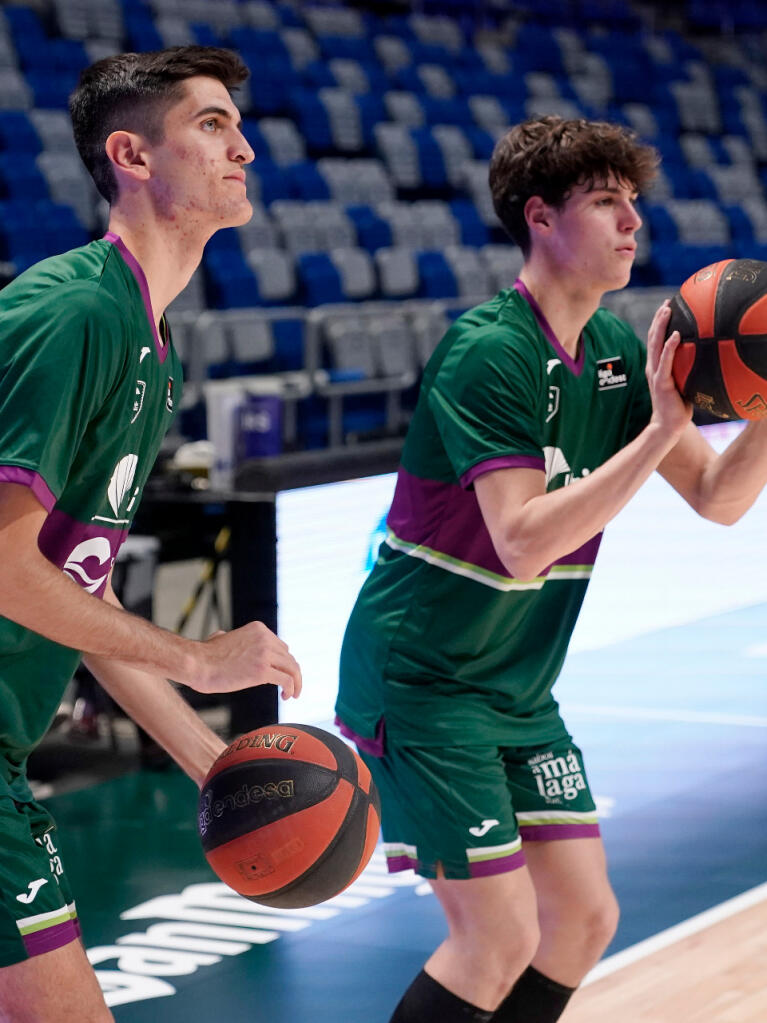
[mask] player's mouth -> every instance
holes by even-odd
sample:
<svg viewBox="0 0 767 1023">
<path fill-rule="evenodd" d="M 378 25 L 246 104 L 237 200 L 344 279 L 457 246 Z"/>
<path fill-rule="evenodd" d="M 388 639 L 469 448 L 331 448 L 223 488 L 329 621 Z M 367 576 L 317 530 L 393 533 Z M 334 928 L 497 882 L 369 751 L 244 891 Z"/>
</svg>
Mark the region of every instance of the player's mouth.
<svg viewBox="0 0 767 1023">
<path fill-rule="evenodd" d="M 237 172 L 230 175 L 225 176 L 225 180 L 231 180 L 235 181 L 244 185 L 246 184 L 246 180 L 244 172 Z"/>
</svg>

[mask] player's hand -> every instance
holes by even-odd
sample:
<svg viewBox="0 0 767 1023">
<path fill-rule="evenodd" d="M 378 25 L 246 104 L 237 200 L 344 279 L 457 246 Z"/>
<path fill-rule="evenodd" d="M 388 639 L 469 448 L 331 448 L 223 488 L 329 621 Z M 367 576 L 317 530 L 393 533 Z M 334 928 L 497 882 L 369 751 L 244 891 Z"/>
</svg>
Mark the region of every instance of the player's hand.
<svg viewBox="0 0 767 1023">
<path fill-rule="evenodd" d="M 668 433 L 672 435 L 680 435 L 691 419 L 693 410 L 692 405 L 683 398 L 676 386 L 672 373 L 672 368 L 675 354 L 680 343 L 680 334 L 675 330 L 666 341 L 666 333 L 671 313 L 669 301 L 667 299 L 655 313 L 648 332 L 646 374 L 653 407 L 652 419 Z"/>
<path fill-rule="evenodd" d="M 226 633 L 218 632 L 201 644 L 201 669 L 192 685 L 198 692 L 215 693 L 236 691 L 263 684 L 274 684 L 280 687 L 284 699 L 298 696 L 303 688 L 300 668 L 284 642 L 260 622 L 253 622 Z"/>
</svg>

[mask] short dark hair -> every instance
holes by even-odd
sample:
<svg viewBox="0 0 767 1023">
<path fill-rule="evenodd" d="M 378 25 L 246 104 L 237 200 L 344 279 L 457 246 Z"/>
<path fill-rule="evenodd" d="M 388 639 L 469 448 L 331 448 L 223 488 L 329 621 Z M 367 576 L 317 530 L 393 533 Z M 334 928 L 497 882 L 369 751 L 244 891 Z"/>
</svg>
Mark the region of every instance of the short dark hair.
<svg viewBox="0 0 767 1023">
<path fill-rule="evenodd" d="M 207 76 L 217 79 L 231 92 L 248 78 L 249 70 L 238 55 L 227 49 L 203 46 L 178 46 L 162 50 L 139 53 L 122 53 L 99 60 L 84 70 L 69 102 L 75 142 L 83 162 L 93 178 L 100 193 L 111 205 L 117 197 L 118 187 L 114 170 L 105 150 L 106 139 L 115 129 L 144 133 L 153 143 L 162 142 L 164 117 L 169 107 L 181 98 L 184 81 L 195 76 Z"/>
<path fill-rule="evenodd" d="M 511 129 L 497 142 L 490 161 L 489 182 L 495 211 L 505 230 L 527 256 L 530 249 L 530 234 L 524 212 L 527 201 L 533 196 L 540 196 L 547 205 L 560 207 L 576 186 L 584 185 L 591 188 L 605 183 L 612 173 L 619 181 L 628 183 L 640 193 L 654 179 L 660 158 L 655 149 L 638 141 L 635 133 L 617 124 L 583 119 L 565 119 L 556 115 L 523 121 Z"/>
</svg>

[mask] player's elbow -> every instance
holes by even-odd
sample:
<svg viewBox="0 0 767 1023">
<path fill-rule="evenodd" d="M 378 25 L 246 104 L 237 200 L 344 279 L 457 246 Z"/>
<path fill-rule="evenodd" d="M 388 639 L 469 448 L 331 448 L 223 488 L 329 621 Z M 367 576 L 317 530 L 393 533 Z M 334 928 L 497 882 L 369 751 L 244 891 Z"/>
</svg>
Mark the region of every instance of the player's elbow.
<svg viewBox="0 0 767 1023">
<path fill-rule="evenodd" d="M 502 550 L 498 552 L 501 560 L 508 573 L 515 579 L 521 582 L 531 582 L 539 578 L 543 570 L 546 566 L 542 561 L 540 554 L 533 550 L 528 549 L 525 544 L 518 540 L 503 545 Z"/>
<path fill-rule="evenodd" d="M 700 499 L 692 505 L 697 514 L 708 521 L 725 526 L 731 526 L 738 522 L 749 508 L 752 502 L 746 503 L 735 501 L 724 501 L 712 499 Z"/>
<path fill-rule="evenodd" d="M 747 509 L 734 507 L 715 507 L 700 509 L 699 514 L 707 520 L 725 526 L 732 526 L 740 520 Z"/>
</svg>

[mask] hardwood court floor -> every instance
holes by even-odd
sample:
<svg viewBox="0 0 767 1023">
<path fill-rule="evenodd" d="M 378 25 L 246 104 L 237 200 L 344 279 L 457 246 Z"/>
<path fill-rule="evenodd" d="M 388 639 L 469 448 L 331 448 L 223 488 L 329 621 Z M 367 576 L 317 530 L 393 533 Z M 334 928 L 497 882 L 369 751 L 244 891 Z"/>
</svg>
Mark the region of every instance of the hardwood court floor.
<svg viewBox="0 0 767 1023">
<path fill-rule="evenodd" d="M 567 1023 L 763 1023 L 767 1018 L 767 902 L 762 901 L 629 965 L 583 988 L 576 994 L 564 1018 Z"/>
</svg>

